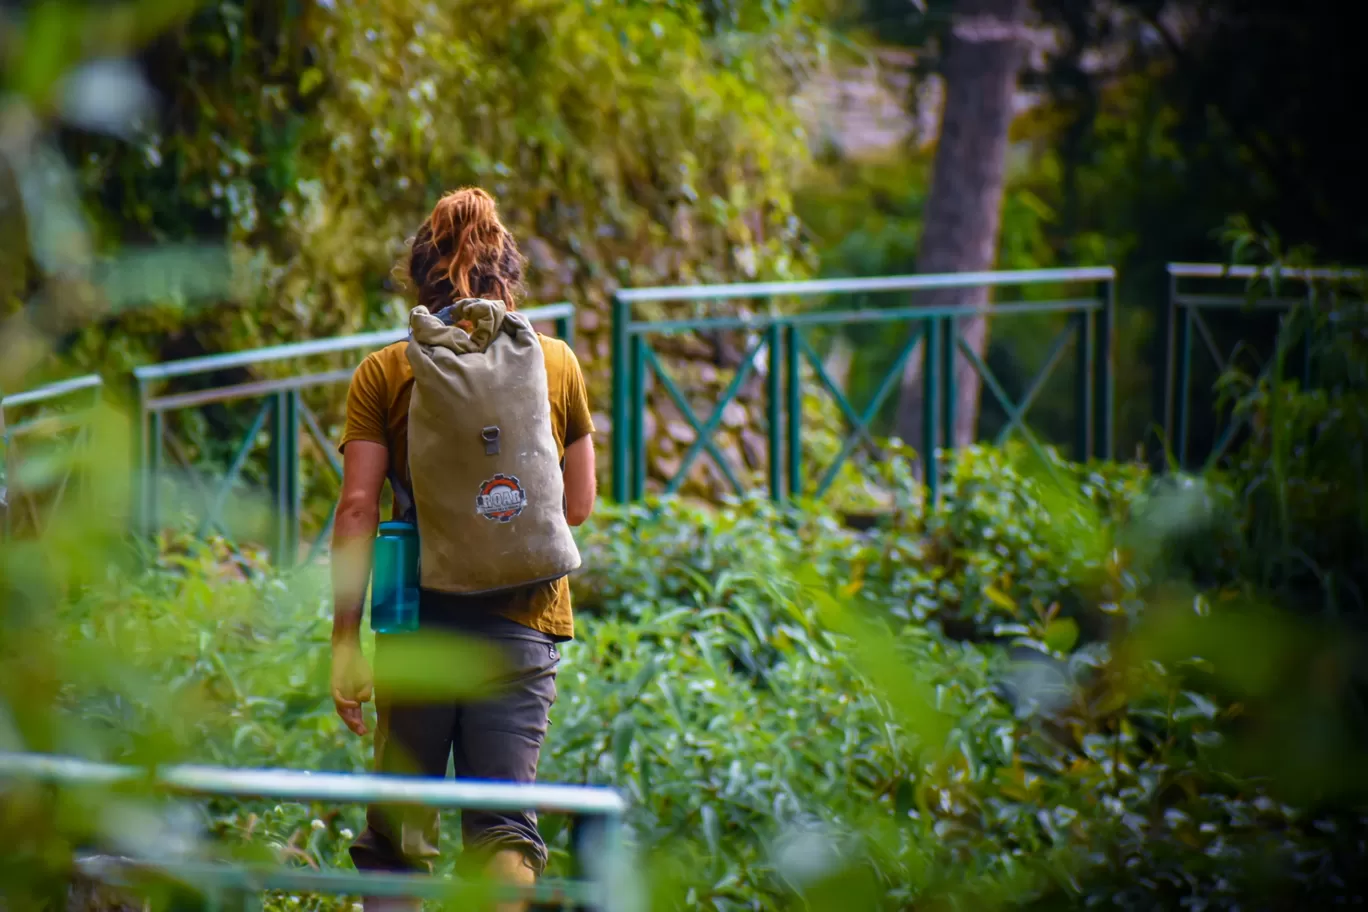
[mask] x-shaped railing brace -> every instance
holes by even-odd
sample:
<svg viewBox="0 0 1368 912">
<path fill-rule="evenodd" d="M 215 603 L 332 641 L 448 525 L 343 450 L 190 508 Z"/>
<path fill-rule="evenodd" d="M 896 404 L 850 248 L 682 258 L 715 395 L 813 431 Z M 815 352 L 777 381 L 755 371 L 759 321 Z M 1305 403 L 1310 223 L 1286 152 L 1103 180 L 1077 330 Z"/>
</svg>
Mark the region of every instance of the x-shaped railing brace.
<svg viewBox="0 0 1368 912">
<path fill-rule="evenodd" d="M 738 494 L 742 494 L 743 488 L 726 459 L 717 448 L 712 438 L 721 423 L 724 411 L 754 368 L 756 357 L 768 346 L 768 339 L 763 339 L 756 343 L 743 358 L 735 374 L 706 423 L 700 425 L 692 408 L 668 374 L 646 340 L 639 341 L 642 348 L 646 369 L 655 375 L 685 419 L 694 430 L 695 438 L 682 459 L 679 470 L 666 486 L 666 495 L 676 492 L 701 451 L 705 448 Z"/>
<path fill-rule="evenodd" d="M 870 426 L 902 376 L 906 363 L 924 336 L 924 330 L 918 326 L 899 353 L 893 365 L 881 380 L 880 384 L 863 413 L 858 413 L 828 374 L 819 357 L 797 327 L 790 329 L 795 335 L 798 349 L 811 366 L 820 383 L 830 394 L 852 427 L 852 431 L 843 441 L 842 448 L 822 477 L 817 487 L 816 496 L 824 494 L 835 480 L 846 460 L 863 444 L 876 459 L 881 454 L 870 432 Z"/>
</svg>

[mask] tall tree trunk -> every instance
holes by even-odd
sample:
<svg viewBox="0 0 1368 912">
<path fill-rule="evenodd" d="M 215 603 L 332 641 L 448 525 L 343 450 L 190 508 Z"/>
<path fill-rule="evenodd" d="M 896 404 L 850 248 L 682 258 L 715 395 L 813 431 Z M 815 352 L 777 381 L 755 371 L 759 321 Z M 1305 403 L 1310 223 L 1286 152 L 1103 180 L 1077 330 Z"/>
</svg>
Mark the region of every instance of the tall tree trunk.
<svg viewBox="0 0 1368 912">
<path fill-rule="evenodd" d="M 1009 132 L 1019 71 L 1023 61 L 1027 0 L 956 0 L 942 70 L 945 86 L 943 110 L 917 264 L 918 274 L 967 272 L 993 269 L 1000 233 Z M 967 358 L 955 351 L 955 417 L 950 444 L 956 447 L 972 443 L 976 436 L 980 380 Z M 921 441 L 922 359 L 914 356 L 903 373 L 897 419 L 897 433 L 904 440 L 922 447 L 935 446 L 935 441 Z M 917 303 L 924 306 L 983 305 L 989 301 L 988 289 L 947 289 L 918 293 Z M 960 321 L 964 341 L 982 357 L 987 343 L 986 319 L 979 317 Z"/>
</svg>

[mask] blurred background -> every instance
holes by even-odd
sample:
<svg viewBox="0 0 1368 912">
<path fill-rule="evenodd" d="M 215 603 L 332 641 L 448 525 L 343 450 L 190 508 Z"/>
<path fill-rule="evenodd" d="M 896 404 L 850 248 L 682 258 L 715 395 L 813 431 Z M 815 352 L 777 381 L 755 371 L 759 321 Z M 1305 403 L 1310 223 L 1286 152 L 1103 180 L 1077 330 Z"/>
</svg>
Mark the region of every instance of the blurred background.
<svg viewBox="0 0 1368 912">
<path fill-rule="evenodd" d="M 574 578 L 578 639 L 567 647 L 542 780 L 619 787 L 652 908 L 1278 908 L 1361 903 L 1364 844 L 1365 417 L 1365 126 L 1352 94 L 1368 80 L 1357 34 L 1336 4 L 1237 0 L 648 0 L 78 2 L 0 2 L 0 379 L 5 539 L 0 549 L 0 747 L 147 766 L 177 762 L 363 772 L 370 746 L 344 732 L 327 698 L 327 556 L 346 380 L 363 355 L 398 337 L 410 305 L 390 269 L 441 192 L 474 183 L 492 192 L 529 261 L 528 301 L 543 331 L 571 338 L 590 383 L 606 504 L 579 537 L 587 568 Z M 0 768 L 0 907 L 141 905 L 72 874 L 80 853 L 258 860 L 313 869 L 343 867 L 361 809 L 294 802 L 180 802 L 115 788 L 48 789 Z M 844 280 L 1009 271 L 969 288 Z M 571 826 L 544 819 L 557 876 L 572 870 Z M 352 900 L 273 891 L 267 906 L 315 909 Z M 417 664 L 438 680 L 459 660 L 440 650 Z M 810 281 L 750 293 L 711 285 Z M 155 905 L 199 902 L 162 884 Z"/>
</svg>

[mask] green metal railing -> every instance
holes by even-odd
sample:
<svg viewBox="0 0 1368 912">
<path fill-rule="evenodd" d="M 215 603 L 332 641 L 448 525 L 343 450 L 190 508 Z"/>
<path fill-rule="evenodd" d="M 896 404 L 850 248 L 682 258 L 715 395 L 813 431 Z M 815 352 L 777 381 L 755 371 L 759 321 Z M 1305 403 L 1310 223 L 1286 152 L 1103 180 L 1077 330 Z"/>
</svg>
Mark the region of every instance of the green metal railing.
<svg viewBox="0 0 1368 912">
<path fill-rule="evenodd" d="M 22 441 L 36 436 L 48 439 L 65 434 L 73 436 L 78 447 L 88 442 L 88 412 L 100 400 L 103 384 L 100 375 L 85 375 L 0 398 L 0 428 L 4 452 L 5 482 L 0 488 L 0 510 L 3 514 L 3 533 L 5 538 L 11 537 L 24 516 L 36 533 L 43 531 L 42 510 L 35 496 L 22 482 Z M 74 477 L 74 466 L 70 462 L 56 483 L 50 502 L 42 506 L 50 512 L 58 508 L 73 481 L 78 487 L 81 480 Z M 15 423 L 11 421 L 11 412 L 38 411 Z"/>
<path fill-rule="evenodd" d="M 1282 269 L 1278 274 L 1279 286 L 1296 290 L 1298 294 L 1272 293 L 1269 273 L 1257 267 L 1208 264 L 1173 263 L 1168 265 L 1168 302 L 1162 332 L 1165 349 L 1161 407 L 1162 426 L 1177 463 L 1184 468 L 1210 467 L 1222 458 L 1236 441 L 1245 424 L 1243 417 L 1219 414 L 1214 394 L 1215 381 L 1246 352 L 1258 357 L 1249 337 L 1260 316 L 1271 323 L 1263 331 L 1270 346 L 1287 315 L 1298 305 L 1319 306 L 1324 284 L 1362 279 L 1358 270 L 1310 269 Z M 1314 321 L 1308 321 L 1295 363 L 1304 387 L 1313 381 Z M 1213 431 L 1203 454 L 1194 456 L 1194 410 L 1204 409 L 1203 424 Z M 1255 374 L 1256 381 L 1266 378 L 1274 362 L 1265 356 Z M 1195 341 L 1208 356 L 1204 365 L 1194 357 Z M 1194 385 L 1202 399 L 1194 404 Z"/>
<path fill-rule="evenodd" d="M 632 884 L 623 820 L 625 802 L 617 791 L 600 787 L 506 783 L 276 770 L 239 770 L 193 766 L 164 767 L 154 771 L 89 762 L 60 756 L 0 752 L 0 785 L 30 782 L 76 787 L 151 786 L 156 794 L 323 803 L 419 805 L 440 809 L 504 810 L 521 809 L 573 815 L 583 821 L 576 846 L 580 871 L 574 879 L 544 879 L 532 888 L 500 887 L 503 899 L 521 898 L 565 908 L 590 908 L 613 912 L 630 912 L 639 906 Z M 115 858 L 88 855 L 78 867 L 86 876 L 116 886 L 135 886 L 153 879 L 169 879 L 205 893 L 213 909 L 260 910 L 260 893 L 273 890 L 348 896 L 418 897 L 439 900 L 452 896 L 453 882 L 425 875 L 375 873 L 260 866 L 170 858 Z"/>
<path fill-rule="evenodd" d="M 738 494 L 745 489 L 713 441 L 725 410 L 763 359 L 767 364 L 765 395 L 768 424 L 768 491 L 776 502 L 808 494 L 802 451 L 803 367 L 807 365 L 818 387 L 833 398 L 851 428 L 835 461 L 825 468 L 812 493 L 824 494 L 843 464 L 859 446 L 873 446 L 869 427 L 898 383 L 907 362 L 920 347 L 924 395 L 921 410 L 923 472 L 933 496 L 938 488 L 938 448 L 948 442 L 954 422 L 954 352 L 962 353 L 1008 417 L 1003 436 L 1014 431 L 1039 446 L 1023 418 L 1072 340 L 1077 342 L 1077 456 L 1109 458 L 1112 448 L 1113 380 L 1112 375 L 1115 271 L 1109 267 L 634 289 L 616 293 L 613 308 L 613 496 L 622 503 L 644 496 L 646 476 L 645 415 L 648 383 L 656 381 L 691 427 L 694 436 L 674 476 L 666 481 L 665 494 L 676 491 L 699 456 L 707 452 Z M 746 315 L 655 319 L 637 318 L 636 307 L 648 303 L 750 301 L 951 289 L 1020 287 L 1040 285 L 1090 285 L 1095 292 L 1087 297 L 999 304 L 982 308 L 906 306 L 784 314 L 773 311 Z M 1044 364 L 1019 400 L 1014 400 L 963 337 L 961 321 L 981 314 L 992 319 L 1043 313 L 1071 314 L 1071 320 L 1052 342 Z M 706 420 L 700 421 L 652 346 L 652 336 L 741 331 L 749 337 L 741 365 Z M 811 329 L 859 324 L 900 325 L 902 345 L 865 408 L 857 410 L 828 374 L 807 337 Z"/>
<path fill-rule="evenodd" d="M 164 516 L 159 489 L 168 454 L 189 480 L 188 485 L 199 502 L 198 539 L 215 530 L 232 540 L 222 515 L 263 432 L 267 435 L 267 485 L 270 501 L 272 561 L 284 568 L 311 561 L 320 551 L 333 522 L 331 512 L 306 552 L 301 555 L 301 443 L 309 439 L 323 456 L 326 469 L 340 483 L 341 462 L 318 417 L 303 399 L 305 391 L 347 385 L 355 367 L 175 392 L 160 389 L 168 383 L 246 369 L 297 362 L 321 356 L 373 351 L 407 337 L 406 328 L 168 362 L 135 368 L 139 434 L 135 486 L 135 528 L 142 538 L 163 529 Z M 207 485 L 191 464 L 186 448 L 167 427 L 168 414 L 215 404 L 247 401 L 258 404 L 223 474 Z M 532 322 L 553 322 L 557 335 L 572 342 L 575 308 L 567 302 L 522 311 Z"/>
</svg>

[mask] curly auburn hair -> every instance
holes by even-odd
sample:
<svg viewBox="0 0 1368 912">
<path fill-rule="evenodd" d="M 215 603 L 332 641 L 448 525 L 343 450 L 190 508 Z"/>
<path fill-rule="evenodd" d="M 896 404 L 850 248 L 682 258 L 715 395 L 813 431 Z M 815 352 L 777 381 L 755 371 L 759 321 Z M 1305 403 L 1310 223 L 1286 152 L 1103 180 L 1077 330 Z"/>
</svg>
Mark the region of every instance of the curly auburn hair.
<svg viewBox="0 0 1368 912">
<path fill-rule="evenodd" d="M 523 292 L 524 259 L 513 236 L 501 222 L 494 197 L 478 187 L 466 187 L 445 194 L 409 241 L 406 259 L 400 265 L 417 294 L 418 302 L 433 312 L 463 298 L 480 298 L 503 301 L 512 311 Z"/>
</svg>

